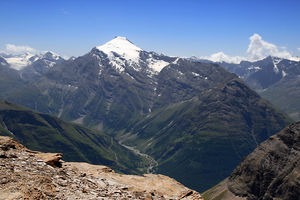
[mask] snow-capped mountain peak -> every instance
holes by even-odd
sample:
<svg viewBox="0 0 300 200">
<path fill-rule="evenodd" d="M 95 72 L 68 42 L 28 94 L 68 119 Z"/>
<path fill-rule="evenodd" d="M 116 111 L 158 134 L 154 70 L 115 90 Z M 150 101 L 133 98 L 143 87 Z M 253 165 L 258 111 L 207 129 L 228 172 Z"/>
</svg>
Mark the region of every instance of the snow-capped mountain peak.
<svg viewBox="0 0 300 200">
<path fill-rule="evenodd" d="M 104 44 L 105 45 L 97 46 L 96 48 L 101 51 L 108 55 L 108 57 L 112 57 L 114 56 L 113 52 L 116 53 L 122 57 L 127 60 L 131 60 L 137 62 L 138 62 L 139 58 L 139 53 L 143 50 L 135 45 L 131 42 L 125 37 L 117 36 L 112 40 Z"/>
<path fill-rule="evenodd" d="M 55 53 L 50 51 L 45 51 L 37 54 L 33 54 L 29 52 L 27 52 L 20 54 L 15 55 L 11 54 L 1 54 L 2 56 L 10 66 L 12 68 L 16 70 L 21 70 L 25 68 L 35 62 L 39 60 L 44 60 L 48 66 L 48 63 L 50 63 L 49 65 L 50 67 L 54 65 L 57 62 L 64 60 L 62 57 Z"/>
<path fill-rule="evenodd" d="M 43 52 L 43 53 L 41 58 L 53 60 L 58 60 L 63 59 L 62 56 L 59 55 L 54 52 L 50 51 L 47 51 Z"/>
<path fill-rule="evenodd" d="M 122 72 L 128 67 L 130 67 L 139 72 L 142 68 L 147 69 L 150 74 L 155 74 L 159 73 L 162 69 L 170 63 L 164 60 L 162 55 L 157 54 L 153 52 L 148 52 L 138 47 L 130 41 L 125 37 L 118 36 L 110 41 L 100 46 L 97 46 L 94 48 L 106 54 L 109 60 L 111 65 L 114 66 L 117 71 Z M 93 56 L 99 58 L 99 55 L 93 53 Z"/>
<path fill-rule="evenodd" d="M 34 55 L 35 54 L 27 53 L 23 53 L 25 54 L 17 55 L 3 55 L 4 59 L 5 57 L 6 62 L 10 64 L 11 68 L 15 69 L 16 70 L 20 70 L 27 66 L 27 65 L 31 64 L 30 58 L 31 59 Z"/>
</svg>

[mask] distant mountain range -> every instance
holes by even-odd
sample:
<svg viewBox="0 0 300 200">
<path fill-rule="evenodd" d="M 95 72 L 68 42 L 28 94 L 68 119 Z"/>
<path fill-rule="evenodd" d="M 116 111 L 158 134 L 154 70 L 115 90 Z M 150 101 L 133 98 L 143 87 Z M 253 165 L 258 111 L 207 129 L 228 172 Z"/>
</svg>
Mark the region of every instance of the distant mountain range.
<svg viewBox="0 0 300 200">
<path fill-rule="evenodd" d="M 25 81 L 32 81 L 37 79 L 41 76 L 45 74 L 51 68 L 56 64 L 66 60 L 61 56 L 55 53 L 50 51 L 45 51 L 47 52 L 39 53 L 40 54 L 24 53 L 16 55 L 15 55 L 0 53 L 0 65 L 3 65 L 10 66 L 8 67 L 19 72 L 21 78 Z"/>
<path fill-rule="evenodd" d="M 277 107 L 288 114 L 292 118 L 295 120 L 300 120 L 300 62 L 271 56 L 261 60 L 253 62 L 247 61 L 243 61 L 237 64 L 222 62 L 217 63 L 225 68 L 229 71 L 238 75 L 242 79 L 253 89 L 259 93 L 260 95 L 268 100 Z M 198 59 L 195 56 L 189 59 L 195 62 L 207 62 L 212 63 L 211 61 Z"/>
<path fill-rule="evenodd" d="M 21 87 L 11 89 L 9 84 L 3 94 L 6 99 L 40 112 L 55 115 L 65 120 L 74 122 L 101 131 L 114 137 L 119 143 L 149 156 L 157 162 L 153 169 L 157 172 L 165 174 L 175 178 L 189 187 L 202 191 L 214 185 L 229 175 L 236 165 L 260 143 L 287 125 L 291 121 L 285 114 L 277 110 L 244 83 L 237 75 L 230 73 L 218 64 L 198 62 L 176 57 L 172 57 L 142 50 L 124 37 L 117 37 L 103 45 L 97 46 L 85 55 L 72 59 L 60 61 L 39 71 L 31 65 L 18 71 L 8 72 L 13 74 L 10 81 L 25 82 Z M 13 71 L 8 64 L 3 61 L 3 71 Z M 35 71 L 38 76 L 29 76 Z M 24 76 L 26 69 L 29 75 Z"/>
<path fill-rule="evenodd" d="M 43 52 L 35 54 L 28 52 L 16 54 L 14 54 L 0 53 L 0 55 L 10 66 L 12 68 L 16 70 L 21 70 L 28 67 L 32 64 L 33 64 L 37 61 L 44 61 L 44 63 L 43 64 L 49 66 L 47 67 L 51 67 L 56 63 L 65 60 L 63 57 L 53 52 L 49 51 L 44 51 L 46 52 Z"/>
<path fill-rule="evenodd" d="M 270 56 L 264 59 L 256 61 L 242 61 L 238 64 L 223 62 L 214 62 L 194 57 L 188 58 L 187 60 L 195 62 L 215 63 L 224 67 L 229 71 L 236 74 L 248 84 L 253 89 L 277 107 L 288 114 L 293 120 L 300 120 L 300 94 L 300 61 L 296 61 Z M 56 64 L 66 61 L 62 56 L 50 51 L 46 51 L 35 55 L 31 53 L 25 53 L 18 55 L 12 55 L 0 53 L 0 70 L 5 66 L 9 66 L 12 70 L 6 69 L 7 76 L 5 76 L 5 80 L 0 88 L 4 92 L 0 96 L 7 96 L 3 88 L 10 88 L 10 92 L 14 89 L 20 89 L 24 85 L 37 80 L 46 73 Z M 118 70 L 123 71 L 128 64 L 132 66 L 140 66 L 142 61 L 143 65 L 149 67 L 148 72 L 156 73 L 169 64 L 173 57 L 168 61 L 157 57 L 168 57 L 154 52 L 146 52 L 141 49 L 130 42 L 126 45 L 126 38 L 121 37 L 117 37 L 103 46 L 94 47 L 94 51 L 100 51 L 107 54 L 113 66 L 119 68 Z M 20 76 L 19 80 L 14 83 L 14 86 L 7 86 L 11 80 L 19 79 L 10 77 Z M 140 56 L 139 52 L 142 52 L 150 57 Z M 121 55 L 120 58 L 113 58 L 116 54 Z M 74 60 L 77 58 L 72 56 L 69 60 Z M 129 63 L 124 63 L 125 60 L 130 61 Z M 118 40 L 116 45 L 114 40 Z"/>
</svg>

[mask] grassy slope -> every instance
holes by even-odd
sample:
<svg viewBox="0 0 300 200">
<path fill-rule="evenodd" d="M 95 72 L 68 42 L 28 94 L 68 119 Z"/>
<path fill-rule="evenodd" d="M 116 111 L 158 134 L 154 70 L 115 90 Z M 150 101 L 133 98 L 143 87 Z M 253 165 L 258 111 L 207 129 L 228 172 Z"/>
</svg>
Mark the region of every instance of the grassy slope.
<svg viewBox="0 0 300 200">
<path fill-rule="evenodd" d="M 282 113 L 278 112 L 253 92 L 249 94 L 249 89 L 237 82 L 235 86 L 237 90 L 231 90 L 225 87 L 218 91 L 213 91 L 205 96 L 199 98 L 165 107 L 154 112 L 131 128 L 126 131 L 131 133 L 127 140 L 128 144 L 136 146 L 141 150 L 154 157 L 159 162 L 158 172 L 172 177 L 186 185 L 199 191 L 203 191 L 214 185 L 229 175 L 239 162 L 256 147 L 256 142 L 260 143 L 290 122 Z M 241 96 L 229 94 L 233 91 L 238 93 Z M 214 98 L 223 99 L 220 101 Z M 246 99 L 244 95 L 249 95 Z"/>
<path fill-rule="evenodd" d="M 0 98 L 7 96 L 8 94 L 16 91 L 24 87 L 24 81 L 22 81 L 17 72 L 17 71 L 10 69 L 6 66 L 1 66 L 1 63 L 0 65 Z"/>
<path fill-rule="evenodd" d="M 284 79 L 278 83 L 272 86 L 265 91 L 261 93 L 262 96 L 267 99 L 273 104 L 285 112 L 292 118 L 295 120 L 300 120 L 300 78 L 296 76 L 294 78 L 293 76 L 286 79 Z"/>
<path fill-rule="evenodd" d="M 102 133 L 91 130 L 75 124 L 65 122 L 55 117 L 49 115 L 37 113 L 18 106 L 5 101 L 0 100 L 0 134 L 5 135 L 12 136 L 18 140 L 27 147 L 33 150 L 48 152 L 63 152 L 65 161 L 83 161 L 97 164 L 101 164 L 109 166 L 116 170 L 123 172 L 138 173 L 136 168 L 141 160 L 132 153 L 118 144 L 114 139 Z M 9 131 L 13 133 L 12 135 Z"/>
</svg>

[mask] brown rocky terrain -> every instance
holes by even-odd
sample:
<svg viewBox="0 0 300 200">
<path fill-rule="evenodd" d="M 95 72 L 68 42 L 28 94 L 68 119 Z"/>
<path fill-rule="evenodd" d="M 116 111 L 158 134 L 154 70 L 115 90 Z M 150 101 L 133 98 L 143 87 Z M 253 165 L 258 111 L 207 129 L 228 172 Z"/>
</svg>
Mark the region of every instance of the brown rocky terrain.
<svg viewBox="0 0 300 200">
<path fill-rule="evenodd" d="M 116 173 L 111 169 L 105 166 L 97 165 L 93 165 L 85 163 L 65 162 L 61 160 L 63 154 L 49 153 L 42 153 L 30 150 L 11 138 L 0 136 L 0 200 L 19 199 L 118 199 L 187 199 L 202 199 L 199 193 L 193 190 L 187 188 L 173 179 L 163 175 L 146 174 L 142 176 L 132 175 L 125 175 Z"/>
</svg>

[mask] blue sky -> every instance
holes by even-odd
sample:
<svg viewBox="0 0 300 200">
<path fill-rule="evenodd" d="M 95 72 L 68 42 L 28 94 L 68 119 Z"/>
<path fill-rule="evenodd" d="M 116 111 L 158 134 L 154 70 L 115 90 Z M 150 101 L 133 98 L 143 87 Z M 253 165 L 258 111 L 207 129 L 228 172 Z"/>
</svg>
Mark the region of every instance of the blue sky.
<svg viewBox="0 0 300 200">
<path fill-rule="evenodd" d="M 255 33 L 259 34 L 263 40 L 281 47 L 285 47 L 293 56 L 300 56 L 300 51 L 296 48 L 300 48 L 300 27 L 299 23 L 300 15 L 300 0 L 294 0 L 202 0 L 154 0 L 150 1 L 134 0 L 95 1 L 89 0 L 66 1 L 60 0 L 0 0 L 0 49 L 4 49 L 4 44 L 26 45 L 39 50 L 51 50 L 67 56 L 78 56 L 86 53 L 93 47 L 105 43 L 118 35 L 125 36 L 142 49 L 177 56 L 205 56 L 222 51 L 230 55 L 245 56 L 249 43 L 249 38 Z"/>
</svg>

